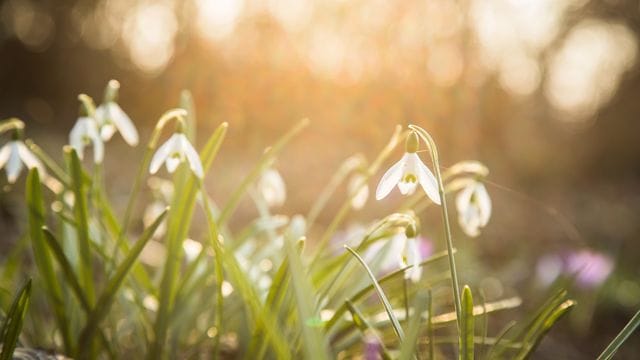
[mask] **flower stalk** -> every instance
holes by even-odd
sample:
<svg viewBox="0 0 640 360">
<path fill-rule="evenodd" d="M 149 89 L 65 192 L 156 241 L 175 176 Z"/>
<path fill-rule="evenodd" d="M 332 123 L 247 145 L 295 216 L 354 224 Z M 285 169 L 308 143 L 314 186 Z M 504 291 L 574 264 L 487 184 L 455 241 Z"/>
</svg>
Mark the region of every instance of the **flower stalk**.
<svg viewBox="0 0 640 360">
<path fill-rule="evenodd" d="M 445 195 L 445 190 L 440 169 L 437 148 L 434 141 L 427 131 L 416 125 L 409 125 L 409 128 L 417 133 L 425 142 L 429 149 L 433 164 L 434 172 L 441 202 L 442 219 L 444 228 L 446 241 L 449 264 L 451 275 L 454 298 L 454 302 L 456 313 L 458 331 L 460 331 L 461 307 L 462 309 L 460 294 L 458 276 L 455 263 L 453 241 L 451 233 L 449 217 L 448 218 L 447 205 Z"/>
</svg>

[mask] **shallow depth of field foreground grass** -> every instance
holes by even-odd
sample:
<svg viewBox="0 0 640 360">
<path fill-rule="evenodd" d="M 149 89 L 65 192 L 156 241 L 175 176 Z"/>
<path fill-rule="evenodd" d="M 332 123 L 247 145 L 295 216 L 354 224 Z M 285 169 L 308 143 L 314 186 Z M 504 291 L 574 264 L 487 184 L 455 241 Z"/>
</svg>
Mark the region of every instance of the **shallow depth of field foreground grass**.
<svg viewBox="0 0 640 360">
<path fill-rule="evenodd" d="M 529 358 L 547 333 L 577 306 L 567 289 L 575 282 L 601 281 L 612 269 L 594 253 L 582 253 L 568 259 L 566 274 L 553 279 L 544 302 L 534 304 L 516 294 L 488 300 L 478 284 L 462 282 L 458 266 L 471 258 L 456 244 L 478 236 L 496 214 L 492 207 L 490 171 L 479 161 L 463 161 L 446 168 L 440 166 L 437 140 L 419 125 L 389 129 L 389 141 L 370 162 L 358 155 L 345 154 L 345 161 L 333 174 L 306 213 L 284 216 L 273 213 L 287 199 L 286 182 L 277 170 L 277 160 L 290 141 L 308 126 L 309 120 L 301 120 L 268 147 L 245 177 L 238 179 L 225 202 L 211 198 L 203 181 L 226 176 L 224 170 L 209 171 L 225 141 L 228 124 L 223 122 L 196 147 L 193 103 L 189 93 L 184 91 L 178 108 L 165 111 L 148 139 L 140 137 L 135 126 L 118 103 L 119 83 L 111 80 L 98 107 L 88 95 L 79 95 L 80 114 L 64 149 L 43 149 L 20 120 L 12 118 L 0 123 L 5 144 L 0 151 L 0 165 L 6 170 L 8 184 L 24 184 L 25 233 L 2 261 L 3 278 L 16 286 L 2 289 L 1 358 L 51 354 L 81 359 L 102 358 L 307 358 L 424 359 Z M 131 146 L 144 146 L 143 156 L 120 159 L 138 166 L 125 201 L 116 206 L 104 180 L 119 173 L 102 165 L 109 155 L 109 141 L 119 135 Z M 370 219 L 358 230 L 346 228 L 346 217 L 375 201 L 385 203 L 391 194 L 406 196 L 400 206 L 387 205 L 387 216 Z M 229 226 L 241 201 L 248 199 L 254 204 L 259 216 L 238 226 Z M 339 201 L 339 209 L 329 215 L 330 222 L 312 237 L 308 233 L 329 201 Z M 609 359 L 640 322 L 637 315 L 599 358 Z M 522 306 L 533 309 L 527 316 L 514 318 L 513 309 Z M 348 189 L 344 198 L 337 198 L 344 186 Z M 426 228 L 420 223 L 439 224 Z"/>
</svg>

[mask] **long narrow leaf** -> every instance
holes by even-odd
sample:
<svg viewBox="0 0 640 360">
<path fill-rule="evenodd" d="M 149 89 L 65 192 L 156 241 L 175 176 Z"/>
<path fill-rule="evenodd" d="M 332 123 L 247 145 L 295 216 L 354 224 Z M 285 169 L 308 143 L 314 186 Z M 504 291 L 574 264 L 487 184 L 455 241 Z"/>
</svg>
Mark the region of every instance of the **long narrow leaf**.
<svg viewBox="0 0 640 360">
<path fill-rule="evenodd" d="M 596 360 L 606 360 L 611 359 L 622 345 L 637 328 L 640 324 L 640 311 L 638 311 L 621 331 L 607 347 L 599 356 Z"/>
<path fill-rule="evenodd" d="M 382 302 L 398 338 L 402 341 L 404 340 L 404 333 L 384 292 L 378 282 L 375 276 L 367 265 L 365 261 L 355 251 L 349 247 L 345 245 L 345 247 L 360 263 L 364 267 L 372 282 L 378 295 Z"/>
<path fill-rule="evenodd" d="M 428 295 L 422 291 L 417 294 L 413 307 L 414 315 L 409 320 L 409 324 L 407 336 L 401 345 L 399 360 L 406 360 L 411 359 L 416 351 L 417 342 L 419 337 L 419 333 L 421 322 L 421 314 L 426 310 L 429 302 Z"/>
<path fill-rule="evenodd" d="M 465 360 L 473 360 L 474 356 L 474 334 L 475 330 L 474 325 L 473 303 L 472 294 L 469 286 L 465 286 L 463 290 L 462 299 L 462 306 L 461 313 L 462 317 L 460 323 L 459 345 L 460 347 L 460 359 Z"/>
<path fill-rule="evenodd" d="M 0 360 L 8 360 L 12 358 L 22 327 L 22 326 L 30 300 L 31 290 L 31 279 L 29 279 L 22 287 L 14 299 L 6 318 L 0 331 L 0 340 L 2 343 L 2 350 L 0 353 Z"/>
<path fill-rule="evenodd" d="M 112 305 L 118 290 L 142 251 L 168 213 L 168 209 L 165 209 L 143 233 L 122 262 L 117 268 L 114 275 L 109 281 L 103 292 L 98 300 L 94 309 L 89 315 L 87 320 L 87 324 L 81 333 L 79 342 L 81 354 L 83 350 L 87 351 L 92 341 L 92 339 L 101 322 L 107 314 Z"/>
<path fill-rule="evenodd" d="M 286 253 L 291 269 L 291 276 L 298 312 L 300 326 L 302 327 L 302 333 L 304 341 L 304 348 L 307 359 L 329 359 L 326 342 L 320 330 L 317 326 L 312 326 L 307 322 L 314 317 L 313 311 L 315 299 L 311 298 L 313 293 L 309 282 L 307 281 L 306 272 L 303 267 L 299 254 L 294 248 L 293 239 L 289 237 L 285 240 Z"/>
<path fill-rule="evenodd" d="M 79 272 L 81 283 L 85 291 L 89 304 L 93 305 L 95 301 L 95 296 L 93 274 L 93 266 L 90 248 L 91 248 L 89 235 L 88 214 L 85 185 L 83 177 L 84 176 L 79 157 L 74 149 L 66 146 L 65 151 L 69 159 L 72 182 L 72 189 L 74 196 L 74 215 L 77 226 L 78 240 L 78 247 L 80 258 Z"/>
<path fill-rule="evenodd" d="M 46 291 L 52 305 L 55 317 L 63 339 L 66 351 L 73 352 L 73 347 L 69 329 L 69 325 L 66 319 L 64 303 L 62 297 L 62 292 L 58 283 L 51 259 L 51 255 L 46 245 L 41 229 L 45 224 L 45 217 L 46 215 L 41 183 L 38 169 L 34 167 L 29 172 L 26 183 L 26 199 L 28 210 L 29 235 L 31 239 L 35 262 L 44 283 Z"/>
</svg>

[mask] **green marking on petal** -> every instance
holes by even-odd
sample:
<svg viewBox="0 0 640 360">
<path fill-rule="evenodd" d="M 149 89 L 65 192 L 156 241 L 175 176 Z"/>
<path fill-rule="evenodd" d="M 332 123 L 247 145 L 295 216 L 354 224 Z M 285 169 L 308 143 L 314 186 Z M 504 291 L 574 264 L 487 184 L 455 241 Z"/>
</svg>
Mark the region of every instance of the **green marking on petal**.
<svg viewBox="0 0 640 360">
<path fill-rule="evenodd" d="M 416 183 L 417 181 L 417 177 L 416 175 L 411 173 L 406 173 L 403 178 L 403 182 L 408 183 Z"/>
</svg>

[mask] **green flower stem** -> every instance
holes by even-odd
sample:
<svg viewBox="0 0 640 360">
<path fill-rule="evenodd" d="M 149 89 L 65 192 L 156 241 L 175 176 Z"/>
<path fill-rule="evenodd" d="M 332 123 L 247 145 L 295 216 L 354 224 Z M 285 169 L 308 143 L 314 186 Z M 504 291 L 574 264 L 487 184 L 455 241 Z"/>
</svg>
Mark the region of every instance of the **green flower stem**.
<svg viewBox="0 0 640 360">
<path fill-rule="evenodd" d="M 147 174 L 149 165 L 164 127 L 171 119 L 177 119 L 177 121 L 183 121 L 181 117 L 186 116 L 186 111 L 182 109 L 176 108 L 167 111 L 161 116 L 156 125 L 144 153 L 143 158 L 134 181 L 130 196 L 129 196 L 123 219 L 121 226 L 120 232 L 117 238 L 113 251 L 112 261 L 115 264 L 117 258 L 118 250 L 122 245 L 129 226 L 130 225 L 132 212 L 143 180 Z"/>
<path fill-rule="evenodd" d="M 461 303 L 458 277 L 453 250 L 454 249 L 447 208 L 445 187 L 444 187 L 440 170 L 437 148 L 431 136 L 425 130 L 418 126 L 413 125 L 409 125 L 409 129 L 416 131 L 419 136 L 426 142 L 429 148 L 433 164 L 434 171 L 438 187 L 439 195 L 441 199 L 441 205 L 443 224 L 445 232 L 447 247 L 454 297 L 454 302 L 457 318 L 458 331 L 460 331 L 461 311 L 462 307 Z"/>
</svg>

